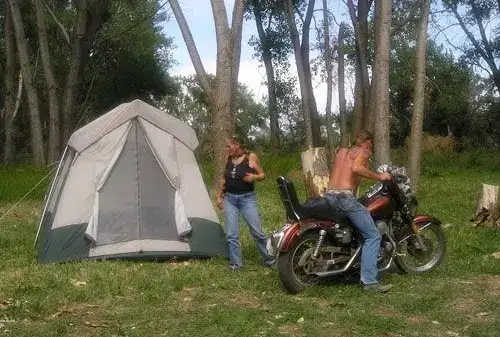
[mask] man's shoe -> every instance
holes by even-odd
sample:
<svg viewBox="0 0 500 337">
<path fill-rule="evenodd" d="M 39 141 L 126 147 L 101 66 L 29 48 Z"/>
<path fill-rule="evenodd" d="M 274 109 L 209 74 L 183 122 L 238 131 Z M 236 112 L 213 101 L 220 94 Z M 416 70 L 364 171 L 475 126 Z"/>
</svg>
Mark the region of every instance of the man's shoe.
<svg viewBox="0 0 500 337">
<path fill-rule="evenodd" d="M 233 272 L 238 271 L 239 271 L 243 268 L 242 266 L 230 265 L 229 267 L 229 271 Z"/>
<path fill-rule="evenodd" d="M 383 293 L 388 291 L 394 285 L 390 284 L 386 285 L 382 285 L 378 283 L 373 283 L 375 284 L 367 284 L 363 286 L 364 290 L 366 291 L 378 293 Z"/>
<path fill-rule="evenodd" d="M 277 267 L 276 260 L 274 259 L 271 260 L 264 263 L 264 266 L 271 269 L 277 269 Z"/>
</svg>

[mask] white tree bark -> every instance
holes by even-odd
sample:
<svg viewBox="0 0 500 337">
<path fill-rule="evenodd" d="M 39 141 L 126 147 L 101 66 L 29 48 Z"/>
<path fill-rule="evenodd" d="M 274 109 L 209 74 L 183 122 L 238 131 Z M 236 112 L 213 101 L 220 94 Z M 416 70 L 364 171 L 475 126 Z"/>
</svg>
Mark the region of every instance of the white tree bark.
<svg viewBox="0 0 500 337">
<path fill-rule="evenodd" d="M 390 162 L 389 110 L 389 70 L 390 48 L 391 8 L 391 0 L 376 0 L 375 5 L 376 16 L 375 23 L 375 59 L 373 69 L 373 76 L 371 85 L 370 102 L 371 109 L 370 116 L 374 116 L 374 124 L 375 156 L 376 160 L 382 164 L 386 164 Z"/>
<path fill-rule="evenodd" d="M 29 107 L 30 130 L 31 136 L 31 144 L 33 159 L 33 163 L 36 165 L 45 165 L 45 156 L 44 145 L 40 115 L 38 94 L 34 85 L 27 44 L 25 36 L 24 27 L 21 17 L 18 1 L 14 0 L 8 0 L 9 6 L 12 17 L 16 40 L 20 65 L 22 71 Z"/>
<path fill-rule="evenodd" d="M 425 89 L 426 67 L 427 32 L 429 11 L 430 9 L 430 0 L 423 0 L 422 16 L 420 20 L 417 39 L 416 64 L 415 63 L 416 75 L 414 89 L 412 122 L 410 139 L 409 160 L 409 175 L 412 185 L 416 189 L 418 185 L 420 173 L 421 144 L 422 140 L 422 132 L 424 115 L 425 97 L 424 93 Z"/>
</svg>

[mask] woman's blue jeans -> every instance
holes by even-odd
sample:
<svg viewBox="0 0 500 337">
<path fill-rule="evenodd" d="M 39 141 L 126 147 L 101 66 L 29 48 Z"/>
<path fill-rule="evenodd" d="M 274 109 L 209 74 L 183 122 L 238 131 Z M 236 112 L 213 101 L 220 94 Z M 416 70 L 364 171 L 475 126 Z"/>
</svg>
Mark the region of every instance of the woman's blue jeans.
<svg viewBox="0 0 500 337">
<path fill-rule="evenodd" d="M 249 192 L 244 194 L 234 194 L 226 193 L 224 200 L 226 235 L 229 248 L 229 254 L 231 266 L 238 268 L 243 266 L 240 246 L 239 245 L 239 224 L 240 212 L 249 227 L 250 232 L 257 245 L 257 247 L 265 265 L 269 265 L 273 263 L 273 258 L 269 256 L 266 246 L 266 236 L 263 232 L 261 226 L 261 221 L 255 192 Z"/>
<path fill-rule="evenodd" d="M 348 217 L 351 222 L 362 235 L 364 241 L 362 249 L 361 262 L 361 274 L 360 281 L 364 284 L 372 284 L 378 282 L 377 278 L 378 274 L 377 259 L 380 247 L 381 237 L 368 210 L 356 199 L 354 195 L 344 194 L 346 193 L 332 194 L 328 193 L 325 196 L 333 210 Z"/>
</svg>

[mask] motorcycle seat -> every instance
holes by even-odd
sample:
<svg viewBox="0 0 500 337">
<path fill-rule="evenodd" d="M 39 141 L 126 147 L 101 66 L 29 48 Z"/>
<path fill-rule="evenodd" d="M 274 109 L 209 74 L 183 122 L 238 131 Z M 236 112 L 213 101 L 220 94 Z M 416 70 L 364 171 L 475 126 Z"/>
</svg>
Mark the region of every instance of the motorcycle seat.
<svg viewBox="0 0 500 337">
<path fill-rule="evenodd" d="M 292 220 L 300 221 L 308 218 L 312 218 L 320 220 L 335 221 L 344 221 L 347 219 L 340 215 L 334 213 L 327 201 L 324 197 L 313 197 L 301 204 L 299 201 L 293 182 L 289 179 L 283 176 L 279 176 L 277 180 L 280 196 L 286 211 L 287 217 Z"/>
</svg>

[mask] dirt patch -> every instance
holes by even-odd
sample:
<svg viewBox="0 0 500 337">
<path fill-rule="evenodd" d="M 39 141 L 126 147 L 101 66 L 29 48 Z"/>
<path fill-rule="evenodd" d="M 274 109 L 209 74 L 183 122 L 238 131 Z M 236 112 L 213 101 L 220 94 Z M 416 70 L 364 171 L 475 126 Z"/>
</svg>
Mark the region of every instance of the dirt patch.
<svg viewBox="0 0 500 337">
<path fill-rule="evenodd" d="M 478 311 L 480 306 L 480 301 L 476 299 L 468 297 L 466 298 L 458 298 L 453 301 L 451 305 L 451 309 L 454 311 L 464 314 L 469 314 L 469 313 Z"/>
<path fill-rule="evenodd" d="M 392 308 L 388 307 L 380 307 L 376 309 L 376 313 L 379 315 L 386 316 L 398 316 L 401 314 L 397 312 L 395 312 Z"/>
<path fill-rule="evenodd" d="M 87 303 L 75 303 L 70 305 L 59 310 L 47 317 L 48 320 L 53 320 L 59 317 L 64 316 L 69 316 L 83 318 L 95 318 L 98 305 Z"/>
<path fill-rule="evenodd" d="M 409 322 L 407 323 L 418 324 L 422 324 L 428 321 L 424 318 L 419 316 L 408 316 L 407 321 Z"/>
<path fill-rule="evenodd" d="M 283 335 L 293 336 L 294 337 L 298 336 L 302 336 L 302 329 L 300 325 L 296 324 L 286 324 L 288 325 L 283 325 L 278 327 L 278 332 Z"/>
<path fill-rule="evenodd" d="M 241 307 L 250 308 L 255 309 L 260 307 L 261 306 L 261 302 L 258 297 L 247 292 L 243 291 L 233 295 L 233 297 L 230 301 L 235 304 Z"/>
<path fill-rule="evenodd" d="M 498 275 L 482 275 L 475 278 L 476 279 L 473 280 L 479 284 L 484 284 L 489 294 L 490 295 L 500 299 L 500 276 Z"/>
</svg>

